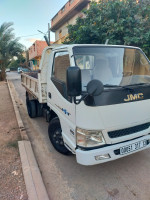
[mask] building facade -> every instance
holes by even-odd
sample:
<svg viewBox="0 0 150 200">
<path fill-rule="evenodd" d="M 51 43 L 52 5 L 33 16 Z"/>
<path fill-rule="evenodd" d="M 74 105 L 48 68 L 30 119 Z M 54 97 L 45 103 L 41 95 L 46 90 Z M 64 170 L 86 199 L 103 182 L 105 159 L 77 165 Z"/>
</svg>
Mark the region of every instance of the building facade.
<svg viewBox="0 0 150 200">
<path fill-rule="evenodd" d="M 54 32 L 55 32 L 55 44 L 60 44 L 64 42 L 65 38 L 68 34 L 68 31 L 67 26 L 70 24 L 75 24 L 78 17 L 84 17 L 83 13 L 82 12 L 83 9 L 87 9 L 89 8 L 89 4 L 91 0 L 69 0 L 59 11 L 52 19 L 51 22 L 51 31 Z M 98 3 L 98 0 L 94 0 L 97 1 Z"/>
<path fill-rule="evenodd" d="M 42 53 L 45 47 L 47 47 L 47 43 L 44 41 L 36 40 L 33 44 L 29 49 L 28 51 L 29 55 L 29 60 L 32 64 L 31 66 L 32 70 L 38 70 L 39 68 L 40 63 L 41 59 Z"/>
</svg>

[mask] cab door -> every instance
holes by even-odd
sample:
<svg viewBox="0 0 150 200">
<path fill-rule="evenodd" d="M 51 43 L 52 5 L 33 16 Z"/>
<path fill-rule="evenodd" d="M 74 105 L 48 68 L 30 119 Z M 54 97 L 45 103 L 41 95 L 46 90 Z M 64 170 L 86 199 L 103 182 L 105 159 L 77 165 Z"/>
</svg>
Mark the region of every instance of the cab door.
<svg viewBox="0 0 150 200">
<path fill-rule="evenodd" d="M 61 125 L 63 138 L 65 143 L 74 150 L 76 145 L 75 136 L 75 105 L 67 94 L 66 74 L 67 70 L 67 69 L 70 65 L 70 59 L 69 54 L 67 50 L 64 50 L 53 53 L 53 60 L 51 74 L 48 74 L 48 77 L 50 80 L 47 85 L 47 101 L 50 108 L 58 115 Z"/>
</svg>

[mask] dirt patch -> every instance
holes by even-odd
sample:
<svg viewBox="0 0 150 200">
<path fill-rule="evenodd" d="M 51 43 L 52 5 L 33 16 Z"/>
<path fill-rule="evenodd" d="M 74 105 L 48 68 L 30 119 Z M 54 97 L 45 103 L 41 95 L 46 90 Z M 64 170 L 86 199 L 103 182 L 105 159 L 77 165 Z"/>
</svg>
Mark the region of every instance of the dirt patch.
<svg viewBox="0 0 150 200">
<path fill-rule="evenodd" d="M 4 82 L 0 82 L 0 200 L 26 200 L 28 199 L 21 167 L 21 162 L 19 154 L 18 145 L 18 141 L 21 140 L 21 139 L 13 107 L 9 93 L 7 85 L 8 84 Z"/>
</svg>

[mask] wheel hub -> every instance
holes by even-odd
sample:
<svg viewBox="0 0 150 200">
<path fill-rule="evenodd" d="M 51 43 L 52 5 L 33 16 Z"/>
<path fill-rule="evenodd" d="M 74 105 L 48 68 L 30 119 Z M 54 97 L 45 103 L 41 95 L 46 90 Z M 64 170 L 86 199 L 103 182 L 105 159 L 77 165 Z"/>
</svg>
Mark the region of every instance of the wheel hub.
<svg viewBox="0 0 150 200">
<path fill-rule="evenodd" d="M 57 129 L 53 135 L 53 138 L 56 143 L 56 144 L 60 145 L 64 145 L 62 134 L 62 130 L 61 129 Z"/>
</svg>

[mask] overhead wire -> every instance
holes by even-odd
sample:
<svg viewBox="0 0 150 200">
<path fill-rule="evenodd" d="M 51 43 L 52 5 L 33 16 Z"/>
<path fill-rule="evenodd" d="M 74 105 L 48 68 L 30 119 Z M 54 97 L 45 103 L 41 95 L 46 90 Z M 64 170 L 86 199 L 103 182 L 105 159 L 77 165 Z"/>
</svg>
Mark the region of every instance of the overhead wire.
<svg viewBox="0 0 150 200">
<path fill-rule="evenodd" d="M 22 37 L 28 37 L 37 35 L 41 35 L 43 33 L 40 33 L 31 35 L 21 36 L 17 36 L 21 38 Z M 45 32 L 45 34 L 49 33 L 47 32 L 49 31 Z"/>
<path fill-rule="evenodd" d="M 40 33 L 31 35 L 21 36 L 17 36 L 20 37 L 28 37 L 38 35 L 42 34 Z"/>
</svg>

